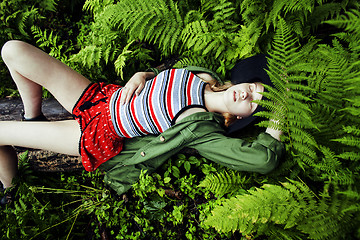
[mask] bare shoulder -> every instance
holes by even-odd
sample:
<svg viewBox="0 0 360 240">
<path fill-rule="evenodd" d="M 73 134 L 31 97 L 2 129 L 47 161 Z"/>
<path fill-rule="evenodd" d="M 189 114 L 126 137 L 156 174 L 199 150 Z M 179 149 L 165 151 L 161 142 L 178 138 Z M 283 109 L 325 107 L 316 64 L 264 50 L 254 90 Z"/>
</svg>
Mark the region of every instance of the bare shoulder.
<svg viewBox="0 0 360 240">
<path fill-rule="evenodd" d="M 216 80 L 212 77 L 213 76 L 207 73 L 197 73 L 196 75 L 200 78 L 206 81 L 211 81 Z"/>
<path fill-rule="evenodd" d="M 205 112 L 207 111 L 203 108 L 195 107 L 197 108 L 190 108 L 181 113 L 176 120 L 175 123 L 177 123 L 182 120 L 182 119 L 195 113 L 201 112 Z"/>
</svg>

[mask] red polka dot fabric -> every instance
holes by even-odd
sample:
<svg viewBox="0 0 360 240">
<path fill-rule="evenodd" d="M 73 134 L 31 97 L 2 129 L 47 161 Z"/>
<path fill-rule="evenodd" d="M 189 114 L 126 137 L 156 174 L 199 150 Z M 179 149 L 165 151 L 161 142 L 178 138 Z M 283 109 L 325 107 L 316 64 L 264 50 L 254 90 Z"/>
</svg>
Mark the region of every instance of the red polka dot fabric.
<svg viewBox="0 0 360 240">
<path fill-rule="evenodd" d="M 92 83 L 84 92 L 76 104 L 73 110 L 73 116 L 79 123 L 82 132 L 79 145 L 79 151 L 81 155 L 84 168 L 88 171 L 94 171 L 103 163 L 120 153 L 123 146 L 123 139 L 117 135 L 111 121 L 111 118 L 108 101 L 110 101 L 111 95 L 120 88 L 120 86 L 111 84 L 99 83 Z"/>
</svg>

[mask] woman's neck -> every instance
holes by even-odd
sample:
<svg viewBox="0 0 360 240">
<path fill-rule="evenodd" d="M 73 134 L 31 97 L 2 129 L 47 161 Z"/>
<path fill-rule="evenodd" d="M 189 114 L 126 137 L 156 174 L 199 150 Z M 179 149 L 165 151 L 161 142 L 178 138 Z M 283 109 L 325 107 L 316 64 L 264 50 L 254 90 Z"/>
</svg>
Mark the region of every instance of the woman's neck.
<svg viewBox="0 0 360 240">
<path fill-rule="evenodd" d="M 224 113 L 226 109 L 223 98 L 224 91 L 218 92 L 216 92 L 212 91 L 209 85 L 207 85 L 204 96 L 205 100 L 205 105 L 208 111 L 211 112 Z"/>
</svg>

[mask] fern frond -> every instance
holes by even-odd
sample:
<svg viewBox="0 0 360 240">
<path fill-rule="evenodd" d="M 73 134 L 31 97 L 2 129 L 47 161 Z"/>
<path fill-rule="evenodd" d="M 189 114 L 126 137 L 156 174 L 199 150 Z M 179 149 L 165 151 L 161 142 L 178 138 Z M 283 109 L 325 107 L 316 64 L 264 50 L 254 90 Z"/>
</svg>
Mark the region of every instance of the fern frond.
<svg viewBox="0 0 360 240">
<path fill-rule="evenodd" d="M 347 232 L 351 226 L 352 212 L 357 211 L 358 206 L 350 197 L 346 198 L 340 198 L 338 193 L 331 197 L 324 196 L 320 198 L 313 193 L 312 191 L 304 182 L 289 180 L 289 182 L 282 183 L 282 186 L 266 184 L 255 190 L 248 190 L 249 194 L 240 195 L 223 201 L 221 205 L 215 207 L 205 221 L 204 224 L 215 228 L 218 232 L 231 232 L 238 231 L 245 235 L 255 234 L 258 236 L 267 236 L 271 239 L 293 239 L 294 232 L 299 239 L 337 239 L 342 236 L 343 232 Z M 359 198 L 357 193 L 354 198 Z M 347 208 L 350 204 L 351 208 Z"/>
<path fill-rule="evenodd" d="M 360 37 L 360 11 L 358 10 L 351 10 L 346 12 L 346 15 L 341 15 L 338 19 L 325 21 L 326 23 L 331 24 L 337 26 L 341 28 L 345 28 L 345 30 L 354 34 L 356 34 L 358 40 Z"/>
<path fill-rule="evenodd" d="M 336 155 L 330 148 L 323 146 L 319 146 L 319 149 L 323 155 L 322 161 L 319 162 L 321 163 L 316 164 L 316 168 L 318 168 L 324 171 L 330 172 L 336 169 L 338 169 L 341 164 L 341 163 L 336 156 Z"/>
<path fill-rule="evenodd" d="M 347 189 L 349 190 L 337 192 L 339 193 L 339 194 L 344 196 L 348 199 L 354 200 L 352 204 L 350 204 L 342 209 L 342 213 L 353 213 L 360 212 L 360 204 L 359 202 L 360 198 L 360 194 L 358 190 L 356 189 Z"/>
<path fill-rule="evenodd" d="M 273 43 L 273 50 L 269 53 L 268 66 L 268 74 L 276 89 L 268 87 L 269 93 L 264 95 L 272 101 L 264 104 L 273 114 L 271 117 L 277 119 L 283 127 L 279 127 L 287 134 L 286 141 L 289 141 L 291 154 L 298 163 L 300 167 L 304 167 L 304 163 L 308 166 L 312 166 L 316 163 L 318 143 L 311 133 L 311 131 L 318 128 L 312 121 L 313 114 L 310 103 L 313 102 L 312 96 L 315 91 L 308 84 L 313 81 L 311 76 L 312 68 L 300 68 L 303 66 L 308 66 L 304 57 L 310 51 L 312 45 L 299 49 L 298 44 L 290 29 L 284 20 L 280 19 L 278 27 Z M 262 124 L 266 126 L 266 121 Z"/>
<path fill-rule="evenodd" d="M 357 174 L 355 174 L 353 173 L 358 171 L 358 168 L 354 167 L 350 169 L 352 170 L 342 167 L 328 174 L 323 174 L 322 179 L 332 179 L 330 180 L 336 184 L 346 186 L 350 186 L 356 183 L 358 178 Z M 355 165 L 353 166 L 357 166 L 359 165 Z"/>
<path fill-rule="evenodd" d="M 290 1 L 274 0 L 273 3 L 268 19 L 266 21 L 266 26 L 268 30 L 271 24 L 276 28 L 280 22 L 278 21 L 278 17 L 280 16 L 284 18 L 288 13 L 292 13 L 297 12 L 298 14 L 297 19 L 301 19 L 302 23 L 301 24 L 303 25 L 305 19 L 307 18 L 308 14 L 312 12 L 315 4 L 315 0 L 307 0 L 303 1 L 299 0 L 294 1 Z"/>
<path fill-rule="evenodd" d="M 101 13 L 104 9 L 107 5 L 108 6 L 113 3 L 113 0 L 86 0 L 83 5 L 83 10 L 92 12 L 92 13 L 94 16 Z"/>
<path fill-rule="evenodd" d="M 20 11 L 20 19 L 18 24 L 18 28 L 21 34 L 22 34 L 27 37 L 29 37 L 29 36 L 26 30 L 29 24 L 31 26 L 35 19 L 39 19 L 43 18 L 39 13 L 39 9 L 33 6 L 30 10 L 24 11 L 25 12 Z"/>
<path fill-rule="evenodd" d="M 40 6 L 45 10 L 52 11 L 52 12 L 56 12 L 56 8 L 57 4 L 56 0 L 45 0 L 40 2 Z"/>
<path fill-rule="evenodd" d="M 268 184 L 263 185 L 261 189 L 249 190 L 249 194 L 237 196 L 224 201 L 222 205 L 214 208 L 211 215 L 205 220 L 205 224 L 213 227 L 221 232 L 239 231 L 244 234 L 252 234 L 256 232 L 259 234 L 267 234 L 268 225 L 282 225 L 282 229 L 289 229 L 294 227 L 316 207 L 316 202 L 313 195 L 308 190 L 304 192 L 305 187 L 300 187 L 292 183 L 284 183 L 283 186 L 272 185 Z"/>
<path fill-rule="evenodd" d="M 315 1 L 313 0 L 295 0 L 297 1 L 292 1 L 286 2 L 285 6 L 284 4 L 284 9 L 285 13 L 293 12 L 302 11 L 312 12 L 314 5 Z"/>
<path fill-rule="evenodd" d="M 214 14 L 213 19 L 209 20 L 204 17 L 186 24 L 182 34 L 182 40 L 185 47 L 199 55 L 205 55 L 223 62 L 227 65 L 229 65 L 245 57 L 253 55 L 255 51 L 258 51 L 258 41 L 261 35 L 262 24 L 261 24 L 260 20 L 249 21 L 246 25 L 239 26 L 235 21 L 236 17 L 234 3 L 229 1 L 224 0 L 216 6 L 212 6 L 212 8 L 206 8 L 210 12 L 207 14 Z"/>
<path fill-rule="evenodd" d="M 343 129 L 347 134 L 342 138 L 334 139 L 335 142 L 338 142 L 351 147 L 353 147 L 347 150 L 346 150 L 338 155 L 338 157 L 344 159 L 352 161 L 359 161 L 360 159 L 359 148 L 360 144 L 360 128 L 357 126 L 344 126 Z"/>
<path fill-rule="evenodd" d="M 102 58 L 102 50 L 101 48 L 94 45 L 89 45 L 82 49 L 81 49 L 79 53 L 75 55 L 70 59 L 73 61 L 81 61 L 81 63 L 89 68 L 91 68 L 95 66 L 95 65 L 99 65 Z"/>
<path fill-rule="evenodd" d="M 121 53 L 115 61 L 114 64 L 116 73 L 120 75 L 121 77 L 122 80 L 123 78 L 123 68 L 125 67 L 127 59 L 132 52 L 133 51 L 128 50 L 131 45 L 133 42 L 133 41 L 128 44 L 128 45 L 124 47 L 123 51 Z"/>
<path fill-rule="evenodd" d="M 214 11 L 214 16 L 213 18 L 215 22 L 222 23 L 221 29 L 225 27 L 226 30 L 233 30 L 237 28 L 237 23 L 236 25 L 234 21 L 230 21 L 236 13 L 236 8 L 234 7 L 234 3 L 230 1 L 223 0 L 223 1 L 212 8 L 212 11 Z"/>
<path fill-rule="evenodd" d="M 332 109 L 331 106 L 319 104 L 320 103 L 311 104 L 311 111 L 316 114 L 312 114 L 312 120 L 316 126 L 311 133 L 320 145 L 326 146 L 335 149 L 334 142 L 328 141 L 336 136 L 341 136 L 343 131 L 342 130 L 342 126 L 343 118 L 338 114 L 336 110 Z"/>
<path fill-rule="evenodd" d="M 236 172 L 232 170 L 228 170 L 230 171 L 225 171 L 218 173 L 207 175 L 203 181 L 197 186 L 199 187 L 203 187 L 214 193 L 215 195 L 220 196 L 229 193 L 242 187 L 246 184 L 249 180 L 239 172 Z"/>
<path fill-rule="evenodd" d="M 36 44 L 37 42 L 37 46 L 47 51 L 49 55 L 54 57 L 67 64 L 68 58 L 65 53 L 72 51 L 73 47 L 64 48 L 64 44 L 55 32 L 51 30 L 49 34 L 46 29 L 43 32 L 39 27 L 35 26 L 32 26 L 31 29 L 32 34 L 33 34 L 35 39 L 37 39 Z M 47 50 L 50 49 L 50 51 Z"/>
<path fill-rule="evenodd" d="M 329 19 L 332 19 L 340 14 L 340 13 L 345 7 L 343 1 L 342 3 L 332 2 L 327 2 L 329 3 L 325 3 L 315 6 L 313 10 L 311 15 L 310 15 L 308 20 L 307 23 L 311 24 L 312 28 L 315 28 L 323 22 Z"/>
<path fill-rule="evenodd" d="M 137 0 L 124 0 L 115 5 L 108 7 L 105 11 L 106 16 L 111 25 L 116 25 L 121 24 L 123 27 L 130 35 L 130 40 L 139 40 L 157 44 L 166 56 L 178 50 L 182 46 L 179 43 L 180 35 L 183 28 L 183 19 L 177 4 L 173 0 L 168 1 L 162 0 L 145 1 Z"/>
<path fill-rule="evenodd" d="M 308 239 L 343 239 L 344 232 L 351 231 L 353 218 L 350 212 L 346 212 L 345 209 L 354 204 L 354 202 L 351 198 L 347 198 L 341 197 L 341 193 L 340 193 L 335 190 L 333 196 L 329 197 L 324 196 L 319 200 L 317 209 L 309 213 L 306 219 L 300 223 L 297 227 L 301 232 L 308 234 Z"/>
<path fill-rule="evenodd" d="M 336 141 L 346 145 L 356 147 L 360 146 L 360 137 L 356 137 L 349 135 L 351 136 L 346 136 L 340 139 L 336 139 Z"/>
<path fill-rule="evenodd" d="M 233 44 L 231 48 L 227 49 L 226 53 L 225 54 L 227 59 L 233 59 L 234 61 L 238 59 L 242 59 L 251 56 L 254 52 L 258 52 L 258 43 L 261 36 L 262 31 L 263 27 L 259 19 L 256 20 L 252 21 L 249 25 L 245 25 L 241 26 L 240 30 L 234 35 Z"/>
<path fill-rule="evenodd" d="M 216 7 L 224 1 L 222 0 L 215 0 L 211 1 L 205 0 L 200 0 L 201 4 L 202 12 L 206 12 L 210 11 L 214 8 Z"/>
<path fill-rule="evenodd" d="M 324 80 L 322 86 L 326 90 L 321 92 L 320 91 L 319 96 L 321 100 L 324 105 L 328 105 L 335 109 L 340 109 L 344 106 L 345 100 L 343 97 L 346 96 L 346 89 L 343 89 L 344 79 L 348 78 L 349 72 L 349 66 L 347 60 L 343 58 L 338 57 L 334 58 L 332 55 L 327 71 L 327 75 L 325 77 L 325 82 Z"/>
<path fill-rule="evenodd" d="M 250 23 L 256 20 L 260 20 L 260 22 L 263 22 L 263 20 L 267 14 L 267 7 L 268 7 L 266 2 L 261 0 L 242 0 L 240 4 L 240 11 L 242 18 L 242 20 L 246 23 Z M 259 12 L 265 13 L 263 14 L 259 14 Z"/>
</svg>

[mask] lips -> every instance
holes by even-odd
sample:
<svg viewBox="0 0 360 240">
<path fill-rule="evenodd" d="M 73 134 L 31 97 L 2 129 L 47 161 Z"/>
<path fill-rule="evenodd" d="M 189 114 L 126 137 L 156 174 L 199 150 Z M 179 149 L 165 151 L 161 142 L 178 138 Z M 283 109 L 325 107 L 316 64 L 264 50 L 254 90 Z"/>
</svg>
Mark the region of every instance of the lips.
<svg viewBox="0 0 360 240">
<path fill-rule="evenodd" d="M 236 91 L 234 91 L 233 94 L 233 101 L 236 102 Z"/>
</svg>

